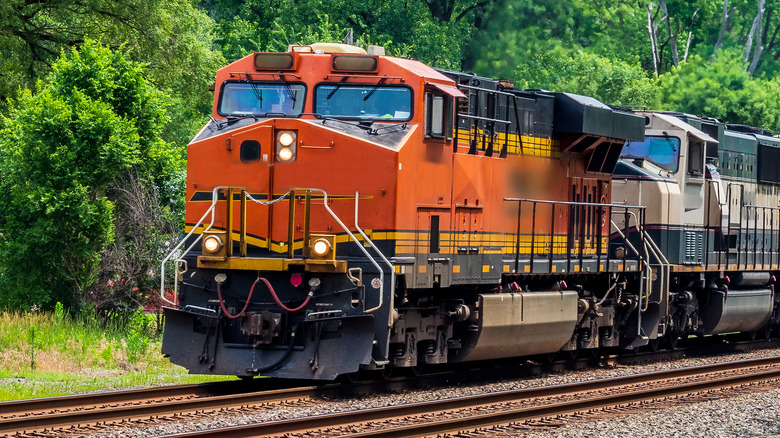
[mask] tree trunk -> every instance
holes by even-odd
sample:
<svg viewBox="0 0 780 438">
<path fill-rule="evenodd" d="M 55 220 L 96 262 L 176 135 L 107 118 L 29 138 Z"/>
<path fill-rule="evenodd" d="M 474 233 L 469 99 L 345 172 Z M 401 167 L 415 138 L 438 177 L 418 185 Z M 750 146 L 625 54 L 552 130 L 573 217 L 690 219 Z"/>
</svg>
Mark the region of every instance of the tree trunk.
<svg viewBox="0 0 780 438">
<path fill-rule="evenodd" d="M 647 8 L 648 24 L 647 28 L 648 30 L 652 53 L 654 73 L 658 76 L 658 51 L 656 37 L 656 28 L 652 16 L 652 3 L 648 3 Z"/>
<path fill-rule="evenodd" d="M 692 34 L 695 22 L 695 20 L 696 16 L 700 9 L 701 8 L 697 8 L 694 12 L 691 17 L 691 24 L 687 39 L 685 50 L 684 54 L 683 61 L 686 61 L 689 53 L 689 50 L 692 38 Z"/>
<path fill-rule="evenodd" d="M 755 21 L 754 22 L 756 26 L 756 35 L 755 39 L 756 41 L 753 53 L 753 57 L 748 69 L 748 73 L 752 76 L 756 69 L 763 50 L 763 28 L 762 23 L 764 11 L 765 0 L 758 0 L 758 9 Z"/>
<path fill-rule="evenodd" d="M 674 66 L 678 66 L 679 62 L 679 57 L 676 38 L 677 36 L 675 32 L 673 35 L 670 23 L 670 19 L 667 8 L 666 0 L 659 0 L 659 6 L 664 15 L 663 16 L 663 20 L 665 23 L 667 31 L 670 41 L 670 48 L 672 52 L 672 58 Z"/>
<path fill-rule="evenodd" d="M 423 0 L 428 7 L 432 15 L 432 17 L 437 19 L 441 22 L 449 22 L 451 19 L 455 4 L 454 0 Z"/>
<path fill-rule="evenodd" d="M 747 40 L 745 48 L 745 52 L 743 56 L 743 60 L 747 62 L 748 61 L 753 42 L 754 36 L 756 32 L 756 28 L 758 27 L 758 23 L 759 15 L 757 14 L 752 23 L 751 27 L 747 36 Z"/>
<path fill-rule="evenodd" d="M 722 23 L 717 42 L 715 44 L 713 50 L 713 58 L 717 56 L 717 52 L 722 45 L 724 36 L 727 28 L 730 15 L 728 11 L 728 0 L 724 0 L 723 5 L 722 19 Z"/>
</svg>

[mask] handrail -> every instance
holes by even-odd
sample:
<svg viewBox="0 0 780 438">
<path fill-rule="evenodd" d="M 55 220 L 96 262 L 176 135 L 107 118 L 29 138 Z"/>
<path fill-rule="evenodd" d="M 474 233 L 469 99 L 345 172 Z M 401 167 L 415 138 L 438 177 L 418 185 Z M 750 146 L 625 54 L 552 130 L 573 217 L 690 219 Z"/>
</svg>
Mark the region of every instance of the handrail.
<svg viewBox="0 0 780 438">
<path fill-rule="evenodd" d="M 208 230 L 213 226 L 215 219 L 215 207 L 218 200 L 218 191 L 229 187 L 227 186 L 216 186 L 212 192 L 212 202 L 210 206 L 199 220 L 193 227 L 189 233 L 171 250 L 161 262 L 161 279 L 160 296 L 163 301 L 174 306 L 177 306 L 178 290 L 178 281 L 174 280 L 174 293 L 173 300 L 168 300 L 165 296 L 165 265 L 170 259 L 193 234 L 211 212 L 211 222 L 204 232 Z M 184 256 L 191 251 L 194 246 L 199 242 L 202 237 L 202 232 L 189 247 L 184 252 L 179 258 L 179 260 Z"/>
<path fill-rule="evenodd" d="M 636 205 L 631 205 L 608 203 L 596 203 L 590 202 L 568 201 L 542 200 L 526 198 L 504 198 L 504 201 L 521 202 L 531 202 L 543 204 L 573 205 L 576 206 L 589 206 L 612 207 L 623 209 L 638 209 L 642 210 L 646 209 L 646 206 Z"/>
<path fill-rule="evenodd" d="M 617 232 L 624 240 L 627 246 L 640 258 L 640 262 L 646 270 L 651 271 L 650 267 L 646 260 L 642 258 L 638 251 L 636 249 L 630 242 L 626 236 L 620 229 L 614 221 L 610 219 L 610 222 Z M 641 325 L 642 317 L 642 299 L 644 295 L 643 289 L 647 287 L 644 282 L 640 282 L 640 289 L 638 306 L 637 306 L 640 310 L 637 315 L 638 320 L 637 327 L 637 335 L 641 337 L 642 323 Z M 626 228 L 629 229 L 628 223 L 626 223 Z"/>
<path fill-rule="evenodd" d="M 205 232 L 210 230 L 213 226 L 215 221 L 215 210 L 216 204 L 219 200 L 219 191 L 234 188 L 233 186 L 216 186 L 212 191 L 212 200 L 210 206 L 203 215 L 192 228 L 191 230 L 166 256 L 161 263 L 161 284 L 160 293 L 161 299 L 165 302 L 175 306 L 177 305 L 178 291 L 178 281 L 174 281 L 174 295 L 173 300 L 168 300 L 165 296 L 165 265 L 170 259 L 195 232 L 203 223 L 208 215 L 211 214 L 211 220 L 209 224 L 198 236 L 193 242 L 179 257 L 176 261 L 178 262 L 191 251 L 200 240 Z M 246 197 L 256 203 L 267 205 L 278 202 L 291 193 L 289 191 L 283 195 L 270 201 L 260 201 L 255 199 L 247 192 Z"/>
<path fill-rule="evenodd" d="M 341 220 L 332 210 L 328 205 L 328 196 L 326 190 L 315 188 L 308 189 L 308 190 L 320 192 L 323 196 L 323 206 L 331 216 L 342 228 L 350 237 L 379 272 L 380 274 L 380 285 L 383 290 L 384 284 L 384 274 L 380 266 L 361 244 L 355 236 Z M 383 296 L 380 291 L 379 303 L 376 307 L 365 311 L 367 313 L 372 313 L 383 305 Z"/>
<path fill-rule="evenodd" d="M 395 267 L 384 255 L 364 232 L 358 224 L 358 208 L 359 192 L 355 191 L 355 227 L 363 237 L 377 253 L 385 263 L 389 266 L 391 274 L 390 297 L 393 298 L 395 290 Z M 382 302 L 380 297 L 380 304 L 376 307 L 366 312 L 368 313 L 372 312 L 381 307 Z M 382 272 L 380 269 L 380 282 L 382 282 L 382 287 L 384 290 L 384 284 L 382 278 Z M 393 325 L 389 320 L 389 326 Z"/>
<path fill-rule="evenodd" d="M 212 191 L 212 201 L 210 206 L 185 237 L 166 255 L 161 264 L 161 282 L 160 295 L 163 301 L 172 305 L 177 306 L 178 290 L 178 281 L 175 281 L 175 288 L 173 300 L 168 300 L 165 296 L 165 265 L 204 222 L 210 213 L 211 220 L 208 226 L 203 230 L 186 250 L 178 256 L 177 262 L 189 253 L 201 239 L 204 233 L 213 227 L 215 220 L 215 208 L 219 198 L 219 191 L 231 188 L 231 186 L 217 186 Z M 266 201 L 257 200 L 246 192 L 246 198 L 258 204 L 267 205 L 281 201 L 296 191 L 305 190 L 321 193 L 323 197 L 323 206 L 330 215 L 342 228 L 379 272 L 380 288 L 379 302 L 377 306 L 364 312 L 371 313 L 383 307 L 384 285 L 384 271 L 380 266 L 343 222 L 328 205 L 328 195 L 325 190 L 316 188 L 305 189 L 293 188 L 284 194 L 272 200 Z M 358 225 L 358 209 L 357 204 L 359 195 L 356 191 L 355 224 L 356 228 L 385 263 L 390 267 L 391 275 L 391 298 L 394 291 L 395 281 L 395 267 L 384 255 L 368 237 Z M 290 202 L 294 201 L 291 197 Z"/>
</svg>

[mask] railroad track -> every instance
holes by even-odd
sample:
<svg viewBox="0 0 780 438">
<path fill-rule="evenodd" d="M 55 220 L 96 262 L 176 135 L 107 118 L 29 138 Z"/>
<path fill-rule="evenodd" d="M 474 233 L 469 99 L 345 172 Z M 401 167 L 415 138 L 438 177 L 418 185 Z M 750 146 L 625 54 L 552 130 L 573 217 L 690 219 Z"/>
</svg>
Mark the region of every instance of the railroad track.
<svg viewBox="0 0 780 438">
<path fill-rule="evenodd" d="M 549 387 L 509 391 L 421 403 L 262 423 L 172 435 L 167 437 L 221 437 L 225 438 L 282 436 L 286 438 L 301 437 L 414 437 L 472 433 L 477 434 L 489 430 L 520 429 L 533 427 L 534 421 L 544 421 L 564 415 L 581 416 L 596 412 L 620 411 L 637 407 L 663 406 L 674 399 L 712 394 L 716 391 L 769 383 L 780 386 L 780 357 L 774 357 L 725 363 Z"/>
<path fill-rule="evenodd" d="M 0 402 L 0 436 L 18 436 L 28 434 L 53 434 L 67 430 L 75 431 L 80 428 L 93 429 L 119 422 L 125 422 L 169 415 L 179 417 L 186 413 L 206 409 L 221 409 L 248 404 L 266 405 L 305 399 L 311 395 L 312 386 L 303 386 L 297 381 L 286 382 L 257 380 L 250 382 L 237 381 L 163 387 L 135 390 Z"/>
<path fill-rule="evenodd" d="M 255 412 L 271 410 L 280 407 L 304 407 L 318 402 L 322 398 L 352 396 L 365 393 L 378 393 L 411 388 L 424 388 L 483 380 L 474 376 L 489 374 L 492 379 L 530 375 L 566 369 L 581 369 L 589 366 L 652 361 L 679 357 L 693 350 L 679 350 L 671 352 L 643 353 L 631 356 L 588 358 L 540 363 L 529 362 L 521 366 L 508 366 L 490 369 L 489 373 L 476 372 L 470 369 L 422 376 L 413 378 L 398 378 L 381 381 L 358 382 L 353 384 L 312 386 L 312 382 L 298 381 L 291 382 L 256 379 L 250 382 L 238 381 L 168 387 L 7 402 L 0 402 L 0 436 L 58 436 L 62 434 L 76 434 L 100 431 L 138 424 L 196 420 L 203 417 L 224 415 L 233 412 Z M 736 344 L 721 346 L 721 351 L 732 351 Z M 740 344 L 739 349 L 749 344 Z"/>
</svg>

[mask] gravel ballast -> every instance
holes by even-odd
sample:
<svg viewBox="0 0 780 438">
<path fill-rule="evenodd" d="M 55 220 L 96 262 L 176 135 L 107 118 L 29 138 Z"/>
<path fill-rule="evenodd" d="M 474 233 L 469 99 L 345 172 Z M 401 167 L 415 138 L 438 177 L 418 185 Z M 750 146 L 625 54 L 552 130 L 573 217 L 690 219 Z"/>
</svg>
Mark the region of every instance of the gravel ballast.
<svg viewBox="0 0 780 438">
<path fill-rule="evenodd" d="M 281 407 L 270 410 L 247 413 L 224 413 L 187 422 L 162 422 L 158 425 L 148 425 L 144 428 L 125 428 L 106 433 L 91 434 L 90 437 L 149 437 L 221 427 L 319 415 L 360 409 L 377 408 L 402 404 L 517 389 L 563 384 L 723 362 L 775 356 L 780 356 L 780 348 L 708 357 L 696 357 L 639 365 L 619 365 L 609 368 L 566 372 L 536 377 L 509 379 L 483 384 L 421 390 L 411 390 L 400 393 L 371 395 L 340 400 L 319 400 L 300 407 Z M 560 427 L 505 434 L 499 436 L 566 437 L 683 436 L 687 437 L 738 436 L 780 436 L 780 389 L 770 389 L 695 403 L 595 420 L 582 419 L 565 423 Z"/>
</svg>

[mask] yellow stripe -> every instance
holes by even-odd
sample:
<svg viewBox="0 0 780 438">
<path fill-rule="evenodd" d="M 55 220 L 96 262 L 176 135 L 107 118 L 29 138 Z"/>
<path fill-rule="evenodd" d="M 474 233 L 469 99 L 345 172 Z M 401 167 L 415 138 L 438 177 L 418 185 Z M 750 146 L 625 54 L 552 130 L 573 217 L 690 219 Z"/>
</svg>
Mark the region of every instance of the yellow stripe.
<svg viewBox="0 0 780 438">
<path fill-rule="evenodd" d="M 502 147 L 505 141 L 507 144 L 508 154 L 513 155 L 521 155 L 521 146 L 517 139 L 520 138 L 522 145 L 522 155 L 536 156 L 552 158 L 560 158 L 560 149 L 558 141 L 550 138 L 538 137 L 523 135 L 519 136 L 513 133 L 506 135 L 502 132 L 496 132 L 493 137 L 493 150 L 494 154 L 500 153 Z M 466 148 L 470 147 L 469 140 L 469 135 L 471 131 L 460 128 L 457 132 L 458 146 Z M 482 147 L 482 135 L 478 133 L 477 144 L 478 149 Z M 485 146 L 487 147 L 490 139 L 485 135 Z"/>
<path fill-rule="evenodd" d="M 473 232 L 466 235 L 472 239 L 461 239 L 461 233 L 455 232 L 442 232 L 440 239 L 440 254 L 458 254 L 458 247 L 479 247 L 482 254 L 515 254 L 516 250 L 515 235 L 508 233 L 478 233 L 478 238 L 473 240 Z M 428 232 L 418 233 L 406 231 L 396 232 L 389 231 L 375 232 L 368 230 L 367 234 L 372 241 L 395 241 L 395 250 L 397 254 L 416 254 L 419 250 L 426 252 L 429 245 Z M 571 252 L 567 250 L 567 235 L 556 235 L 553 239 L 552 254 L 557 255 L 580 255 L 580 246 L 577 240 L 573 241 Z M 536 236 L 533 240 L 534 254 L 541 255 L 549 255 L 550 243 L 550 236 Z M 520 254 L 531 254 L 532 240 L 530 235 L 520 235 Z M 265 249 L 268 239 L 247 236 L 247 244 Z M 287 242 L 272 242 L 270 250 L 279 253 L 287 253 Z M 591 244 L 587 241 L 582 251 L 583 255 L 594 255 L 598 253 L 595 243 Z M 337 244 L 353 244 L 350 235 L 343 233 L 336 236 L 335 240 Z M 601 254 L 606 256 L 608 245 L 608 238 L 603 236 Z M 302 238 L 293 242 L 293 250 L 302 250 L 303 244 Z M 237 232 L 233 234 L 233 241 L 238 243 L 240 236 Z M 205 227 L 201 226 L 194 234 L 202 234 Z M 186 225 L 185 232 L 189 233 L 194 227 Z M 356 235 L 357 241 L 364 242 L 362 236 Z M 214 231 L 222 231 L 221 228 L 214 227 Z M 499 247 L 496 249 L 483 249 L 486 247 Z"/>
</svg>

